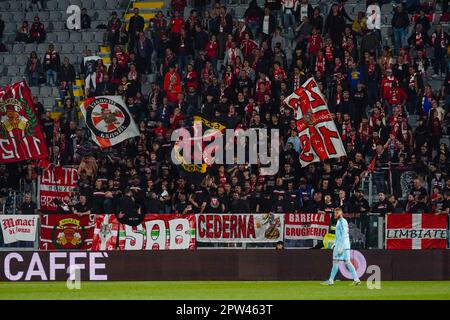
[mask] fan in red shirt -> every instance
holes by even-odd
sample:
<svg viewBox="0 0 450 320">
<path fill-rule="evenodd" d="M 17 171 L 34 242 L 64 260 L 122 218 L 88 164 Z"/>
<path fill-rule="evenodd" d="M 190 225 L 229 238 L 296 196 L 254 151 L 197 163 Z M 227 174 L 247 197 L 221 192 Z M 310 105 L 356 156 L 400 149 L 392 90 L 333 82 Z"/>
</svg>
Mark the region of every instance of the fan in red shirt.
<svg viewBox="0 0 450 320">
<path fill-rule="evenodd" d="M 386 74 L 381 81 L 381 97 L 385 100 L 387 100 L 391 93 L 392 89 L 394 86 L 398 87 L 399 83 L 397 79 L 392 73 L 392 69 L 386 69 Z"/>
<path fill-rule="evenodd" d="M 250 39 L 250 35 L 247 33 L 246 33 L 244 38 L 241 43 L 241 50 L 243 54 L 246 59 L 252 55 L 254 49 L 258 48 L 258 45 L 254 40 Z"/>
<path fill-rule="evenodd" d="M 124 70 L 127 68 L 129 58 L 127 53 L 123 51 L 122 47 L 120 46 L 116 46 L 115 51 L 116 49 L 115 56 L 117 59 L 118 64 L 121 69 Z"/>
<path fill-rule="evenodd" d="M 216 36 L 212 34 L 211 39 L 211 40 L 207 42 L 205 48 L 206 54 L 208 58 L 213 59 L 217 58 L 218 52 L 218 44 L 216 40 Z"/>
<path fill-rule="evenodd" d="M 181 87 L 180 75 L 176 72 L 175 67 L 172 63 L 169 67 L 169 71 L 165 74 L 164 81 L 164 85 L 163 87 L 166 92 L 166 95 L 169 102 L 174 103 L 178 103 L 178 94 L 182 92 Z"/>
<path fill-rule="evenodd" d="M 192 64 L 190 64 L 187 66 L 186 79 L 187 87 L 192 87 L 196 89 L 198 88 L 198 78 L 197 73 L 194 69 Z"/>
<path fill-rule="evenodd" d="M 184 21 L 182 17 L 180 17 L 180 13 L 177 11 L 175 11 L 174 15 L 171 19 L 170 21 L 171 29 L 172 32 L 178 35 L 181 33 L 181 30 L 184 24 Z"/>
<path fill-rule="evenodd" d="M 393 106 L 402 105 L 406 102 L 407 98 L 407 96 L 405 92 L 401 87 L 397 86 L 394 85 L 391 90 L 388 90 L 387 93 L 386 100 L 389 105 Z"/>
<path fill-rule="evenodd" d="M 316 56 L 321 49 L 322 47 L 322 38 L 318 33 L 316 28 L 313 28 L 312 33 L 308 40 L 308 51 L 310 55 L 312 55 Z"/>
<path fill-rule="evenodd" d="M 274 80 L 278 82 L 282 82 L 282 81 L 286 80 L 287 76 L 286 73 L 280 65 L 279 62 L 274 62 L 274 70 L 273 72 Z"/>
</svg>

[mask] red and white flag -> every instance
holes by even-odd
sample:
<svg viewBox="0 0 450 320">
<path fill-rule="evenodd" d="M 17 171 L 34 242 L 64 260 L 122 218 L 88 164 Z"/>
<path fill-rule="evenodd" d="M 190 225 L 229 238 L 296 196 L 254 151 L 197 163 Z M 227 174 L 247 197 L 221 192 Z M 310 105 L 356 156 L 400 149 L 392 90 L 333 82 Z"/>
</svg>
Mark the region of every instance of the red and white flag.
<svg viewBox="0 0 450 320">
<path fill-rule="evenodd" d="M 298 88 L 288 97 L 284 101 L 286 105 L 293 109 L 296 120 L 296 124 L 301 145 L 300 162 L 302 166 L 306 166 L 311 163 L 321 161 L 330 158 L 338 158 L 346 155 L 345 149 L 324 97 L 321 92 L 314 78 L 310 78 L 299 88 Z"/>
<path fill-rule="evenodd" d="M 0 89 L 0 162 L 16 162 L 28 160 L 43 160 L 48 158 L 48 151 L 38 117 L 36 113 L 36 107 L 33 102 L 30 90 L 26 83 L 23 81 L 5 87 Z"/>
<path fill-rule="evenodd" d="M 97 96 L 97 97 L 86 99 L 83 104 L 81 110 L 86 122 L 87 127 L 91 130 L 92 138 L 101 148 L 111 147 L 127 139 L 139 136 L 139 131 L 133 118 L 124 103 L 122 97 L 118 96 Z"/>
<path fill-rule="evenodd" d="M 388 214 L 386 217 L 386 249 L 445 249 L 447 241 L 447 231 L 448 215 L 440 214 L 412 214 L 407 213 L 403 214 Z"/>
</svg>

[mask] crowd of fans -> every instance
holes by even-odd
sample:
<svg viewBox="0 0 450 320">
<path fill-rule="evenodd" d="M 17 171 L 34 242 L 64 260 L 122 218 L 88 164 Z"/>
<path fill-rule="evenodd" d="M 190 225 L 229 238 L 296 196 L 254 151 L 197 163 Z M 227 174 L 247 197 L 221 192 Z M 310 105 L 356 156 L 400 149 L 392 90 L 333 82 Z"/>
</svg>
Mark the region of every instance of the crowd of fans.
<svg viewBox="0 0 450 320">
<path fill-rule="evenodd" d="M 65 57 L 62 64 L 52 45 L 42 59 L 32 52 L 26 70 L 30 85 L 36 85 L 43 74 L 47 84 L 60 86 L 64 100 L 61 119 L 55 120 L 39 106 L 43 126 L 53 165 L 76 165 L 79 169 L 79 193 L 59 204 L 62 212 L 101 213 L 111 209 L 135 216 L 139 212 L 167 213 L 230 212 L 330 212 L 339 205 L 346 212 L 405 212 L 450 213 L 449 147 L 441 141 L 442 136 L 449 134 L 450 75 L 449 70 L 449 37 L 439 22 L 429 20 L 435 6 L 408 1 L 407 5 L 385 1 L 367 1 L 367 12 L 360 12 L 352 19 L 344 8 L 345 1 L 336 1 L 327 13 L 303 0 L 267 1 L 263 9 L 252 0 L 242 19 L 234 19 L 225 5 L 196 0 L 187 20 L 182 17 L 185 2 L 173 0 L 171 16 L 165 16 L 160 10 L 151 21 L 145 21 L 136 9 L 127 29 L 119 16 L 114 12 L 107 25 L 107 41 L 111 51 L 111 64 L 108 68 L 101 61 L 95 65 L 82 65 L 80 77 L 95 72 L 86 91 L 87 96 L 102 95 L 122 95 L 140 131 L 140 136 L 105 150 L 96 148 L 78 113 L 69 87 L 77 76 L 69 60 Z M 192 115 L 200 115 L 230 127 L 280 129 L 280 170 L 276 176 L 261 176 L 259 165 L 216 165 L 209 167 L 202 180 L 197 184 L 179 167 L 170 163 L 171 132 L 180 127 L 192 125 Z M 293 111 L 282 101 L 310 77 L 314 77 L 325 95 L 347 152 L 347 157 L 301 167 L 298 159 L 301 148 Z M 33 164 L 0 166 L 0 185 L 15 188 L 20 175 L 28 184 L 37 178 L 37 169 Z M 394 47 L 387 46 L 379 31 L 386 21 L 380 10 L 380 5 L 393 6 L 392 24 Z M 30 29 L 25 23 L 19 32 L 17 41 L 43 41 L 45 34 L 37 17 Z M 364 196 L 362 179 L 372 173 L 378 197 L 371 208 Z M 416 174 L 408 193 L 402 194 L 401 173 L 409 171 Z M 442 82 L 438 90 L 432 90 L 430 80 Z M 150 84 L 142 80 L 155 73 L 156 79 Z M 447 13 L 446 1 L 442 1 L 443 19 Z M 144 86 L 150 86 L 150 94 L 143 95 Z M 112 209 L 111 201 L 115 201 L 119 209 Z M 414 28 L 408 37 L 408 27 Z"/>
</svg>

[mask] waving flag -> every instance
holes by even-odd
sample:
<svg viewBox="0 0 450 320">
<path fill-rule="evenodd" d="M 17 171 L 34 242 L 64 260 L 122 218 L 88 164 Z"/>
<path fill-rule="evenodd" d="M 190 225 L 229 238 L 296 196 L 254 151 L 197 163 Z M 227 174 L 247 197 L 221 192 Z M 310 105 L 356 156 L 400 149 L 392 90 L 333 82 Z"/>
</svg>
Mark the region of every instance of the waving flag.
<svg viewBox="0 0 450 320">
<path fill-rule="evenodd" d="M 36 115 L 35 110 L 30 91 L 26 83 L 22 81 L 0 89 L 0 162 L 15 162 L 27 160 L 40 160 L 48 158 L 48 151 L 39 121 Z"/>
<path fill-rule="evenodd" d="M 327 104 L 314 79 L 310 77 L 301 87 L 297 89 L 288 97 L 284 101 L 287 105 L 294 110 L 299 138 L 301 145 L 300 162 L 302 166 L 306 166 L 311 163 L 321 161 L 330 158 L 336 158 L 347 155 L 346 154 L 341 138 L 330 113 Z"/>
<path fill-rule="evenodd" d="M 139 131 L 130 113 L 124 103 L 122 97 L 118 96 L 97 96 L 97 97 L 86 99 L 83 104 L 81 110 L 86 122 L 87 127 L 91 130 L 92 138 L 101 148 L 111 147 L 127 139 L 139 136 Z"/>
<path fill-rule="evenodd" d="M 431 103 L 430 99 L 426 96 L 424 96 L 422 100 L 422 109 L 424 113 L 424 114 L 428 115 L 429 112 L 432 106 Z"/>
</svg>

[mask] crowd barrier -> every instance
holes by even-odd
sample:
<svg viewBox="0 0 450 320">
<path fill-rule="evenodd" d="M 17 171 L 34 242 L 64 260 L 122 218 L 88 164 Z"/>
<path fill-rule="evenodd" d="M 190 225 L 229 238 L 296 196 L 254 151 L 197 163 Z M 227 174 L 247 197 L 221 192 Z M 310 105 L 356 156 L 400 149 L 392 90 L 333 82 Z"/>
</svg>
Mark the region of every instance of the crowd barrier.
<svg viewBox="0 0 450 320">
<path fill-rule="evenodd" d="M 330 250 L 217 250 L 168 250 L 154 251 L 150 254 L 145 254 L 141 251 L 43 251 L 28 252 L 18 251 L 0 252 L 0 274 L 0 281 L 66 281 L 77 266 L 81 280 L 102 281 L 166 281 L 180 280 L 189 281 L 202 280 L 241 281 L 249 280 L 256 281 L 283 281 L 324 280 L 329 276 L 332 254 Z M 376 279 L 402 281 L 450 281 L 450 250 L 382 250 L 374 249 L 353 251 L 350 254 L 359 277 L 364 280 L 373 275 Z M 337 279 L 344 280 L 351 277 L 343 264 L 339 268 Z"/>
<path fill-rule="evenodd" d="M 269 213 L 265 214 L 147 214 L 133 226 L 120 222 L 115 215 L 109 214 L 79 216 L 74 214 L 22 215 L 0 215 L 0 249 L 4 251 L 21 250 L 42 250 L 124 251 L 133 250 L 183 250 L 229 248 L 274 248 L 281 240 L 286 248 L 329 248 L 333 240 L 335 222 L 331 214 L 321 213 L 290 213 L 280 214 Z M 345 217 L 349 223 L 352 249 L 448 249 L 449 219 L 447 214 L 390 214 L 383 216 L 376 214 L 358 214 L 346 213 Z"/>
</svg>

